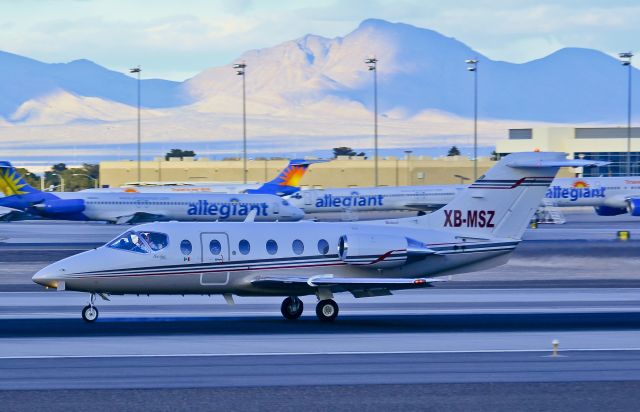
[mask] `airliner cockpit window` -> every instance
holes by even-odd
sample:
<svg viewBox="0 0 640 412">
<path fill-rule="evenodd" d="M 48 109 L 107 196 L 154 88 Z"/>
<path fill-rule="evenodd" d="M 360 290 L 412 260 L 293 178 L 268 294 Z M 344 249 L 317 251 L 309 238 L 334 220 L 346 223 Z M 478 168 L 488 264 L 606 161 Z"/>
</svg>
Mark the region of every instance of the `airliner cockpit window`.
<svg viewBox="0 0 640 412">
<path fill-rule="evenodd" d="M 111 248 L 140 253 L 150 253 L 149 247 L 142 239 L 140 235 L 134 231 L 130 231 L 121 235 L 117 238 L 110 242 L 107 246 Z"/>
<path fill-rule="evenodd" d="M 144 231 L 139 233 L 153 251 L 158 251 L 164 248 L 168 245 L 168 237 L 166 234 L 158 232 L 150 232 Z"/>
</svg>

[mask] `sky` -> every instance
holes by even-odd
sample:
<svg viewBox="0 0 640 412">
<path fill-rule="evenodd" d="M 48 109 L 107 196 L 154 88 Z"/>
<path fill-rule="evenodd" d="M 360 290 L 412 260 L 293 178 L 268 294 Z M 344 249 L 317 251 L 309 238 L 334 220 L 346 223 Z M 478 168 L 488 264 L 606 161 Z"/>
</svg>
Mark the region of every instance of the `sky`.
<svg viewBox="0 0 640 412">
<path fill-rule="evenodd" d="M 543 57 L 563 47 L 579 47 L 592 48 L 614 55 L 622 51 L 638 51 L 634 66 L 640 68 L 640 0 L 456 0 L 440 1 L 418 0 L 174 0 L 133 1 L 117 0 L 0 0 L 0 50 L 18 54 L 51 63 L 65 62 L 85 58 L 111 69 L 125 72 L 130 67 L 142 65 L 144 77 L 184 80 L 210 67 L 228 64 L 247 50 L 265 48 L 312 33 L 330 38 L 349 34 L 363 19 L 376 18 L 428 28 L 457 39 L 492 59 L 519 63 Z"/>
</svg>

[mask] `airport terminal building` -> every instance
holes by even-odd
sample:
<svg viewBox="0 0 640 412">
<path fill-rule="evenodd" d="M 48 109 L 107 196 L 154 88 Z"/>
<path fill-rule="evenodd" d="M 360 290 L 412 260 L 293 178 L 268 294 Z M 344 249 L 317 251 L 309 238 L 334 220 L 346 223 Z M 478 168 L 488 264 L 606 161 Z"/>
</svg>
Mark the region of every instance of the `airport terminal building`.
<svg viewBox="0 0 640 412">
<path fill-rule="evenodd" d="M 379 186 L 388 186 L 454 184 L 469 182 L 473 177 L 473 161 L 464 156 L 458 156 L 434 158 L 426 156 L 406 156 L 401 158 L 391 157 L 379 158 Z M 218 182 L 232 182 L 241 183 L 243 179 L 242 169 L 243 163 L 241 159 L 229 160 L 212 160 L 205 158 L 172 158 L 168 161 L 163 158 L 158 158 L 153 161 L 141 161 L 141 180 L 145 182 L 191 182 L 195 183 Z M 314 164 L 308 169 L 301 182 L 302 187 L 312 188 L 335 187 L 367 187 L 374 186 L 374 162 L 372 158 L 341 156 L 327 163 Z M 102 161 L 100 165 L 100 186 L 117 187 L 137 180 L 137 161 Z M 255 160 L 247 161 L 248 182 L 263 182 L 273 179 L 289 162 L 285 159 L 263 160 Z M 478 158 L 478 174 L 481 175 L 496 162 L 486 158 Z"/>
<path fill-rule="evenodd" d="M 610 165 L 585 169 L 583 176 L 614 176 L 627 175 L 627 146 L 629 129 L 625 127 L 541 127 L 526 129 L 510 129 L 508 139 L 497 142 L 496 151 L 500 156 L 515 152 L 539 150 L 544 151 L 560 151 L 568 153 L 576 158 L 581 157 L 610 162 Z M 631 175 L 640 175 L 640 127 L 631 127 Z"/>
</svg>

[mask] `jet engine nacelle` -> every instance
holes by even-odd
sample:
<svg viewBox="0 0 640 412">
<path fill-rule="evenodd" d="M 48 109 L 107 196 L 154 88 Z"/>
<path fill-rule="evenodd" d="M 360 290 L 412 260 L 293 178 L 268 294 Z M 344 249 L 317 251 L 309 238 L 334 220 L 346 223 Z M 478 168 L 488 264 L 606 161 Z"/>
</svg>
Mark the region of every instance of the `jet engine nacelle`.
<svg viewBox="0 0 640 412">
<path fill-rule="evenodd" d="M 627 209 L 625 208 L 620 208 L 605 206 L 596 206 L 598 207 L 594 207 L 596 213 L 601 216 L 614 216 L 623 214 L 627 213 Z"/>
<path fill-rule="evenodd" d="M 85 204 L 83 199 L 53 199 L 51 200 L 47 200 L 42 203 L 34 205 L 34 208 L 40 213 L 44 215 L 57 215 L 77 213 L 83 212 L 85 209 Z"/>
<path fill-rule="evenodd" d="M 629 198 L 631 199 L 627 199 L 627 210 L 631 216 L 640 216 L 640 199 Z"/>
<path fill-rule="evenodd" d="M 351 233 L 340 237 L 338 245 L 338 250 L 341 260 L 348 264 L 373 268 L 388 268 L 397 267 L 414 260 L 423 259 L 426 255 L 436 253 L 432 250 L 428 249 L 424 243 L 402 236 L 391 236 L 375 234 Z"/>
</svg>

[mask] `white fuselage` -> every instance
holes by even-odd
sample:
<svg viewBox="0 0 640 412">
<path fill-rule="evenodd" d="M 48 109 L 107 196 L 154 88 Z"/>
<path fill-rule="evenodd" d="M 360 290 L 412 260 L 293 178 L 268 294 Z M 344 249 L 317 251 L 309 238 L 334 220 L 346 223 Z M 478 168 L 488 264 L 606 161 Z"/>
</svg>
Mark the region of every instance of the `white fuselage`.
<svg viewBox="0 0 640 412">
<path fill-rule="evenodd" d="M 198 221 L 243 221 L 252 210 L 256 211 L 255 221 L 296 221 L 302 219 L 304 215 L 302 211 L 275 195 L 215 194 L 185 194 L 167 193 L 163 194 L 131 193 L 62 192 L 54 194 L 61 199 L 82 199 L 86 207 L 82 213 L 89 220 L 117 221 L 123 217 L 139 214 L 157 216 L 159 220 Z"/>
<path fill-rule="evenodd" d="M 290 202 L 301 209 L 307 214 L 328 212 L 361 211 L 400 211 L 405 210 L 428 211 L 437 209 L 451 201 L 455 195 L 467 187 L 463 185 L 444 185 L 440 186 L 371 187 L 357 188 L 317 189 L 303 190 L 289 197 Z"/>
<path fill-rule="evenodd" d="M 547 191 L 545 198 L 550 200 L 556 205 L 561 207 L 576 206 L 595 206 L 593 207 L 605 206 L 615 208 L 625 208 L 627 205 L 627 199 L 640 197 L 640 177 L 588 177 L 586 178 L 556 178 Z"/>
<path fill-rule="evenodd" d="M 133 186 L 126 186 L 110 188 L 90 189 L 86 189 L 81 192 L 96 193 L 173 193 L 180 194 L 184 193 L 189 194 L 207 193 L 222 194 L 237 194 L 244 193 L 250 189 L 257 189 L 263 185 L 260 183 L 249 184 L 215 183 L 209 184 L 164 184 Z"/>
<path fill-rule="evenodd" d="M 512 239 L 466 239 L 449 232 L 426 229 L 417 222 L 392 220 L 388 222 L 362 223 L 322 223 L 312 222 L 247 224 L 162 222 L 140 225 L 134 228 L 139 234 L 146 231 L 167 234 L 168 244 L 161 250 L 144 253 L 117 249 L 106 245 L 63 260 L 48 267 L 37 275 L 40 282 L 59 288 L 58 281 L 65 281 L 65 289 L 117 293 L 231 293 L 241 295 L 301 295 L 314 293 L 314 288 L 304 285 L 301 290 L 292 291 L 290 286 L 264 289 L 251 284 L 259 277 L 273 275 L 295 277 L 325 275 L 360 278 L 377 277 L 410 278 L 444 275 L 451 270 L 458 273 L 492 267 L 503 264 L 519 241 Z M 339 240 L 343 236 L 370 235 L 380 241 L 410 238 L 439 253 L 431 256 L 420 256 L 413 261 L 407 256 L 410 251 L 399 249 L 378 263 L 380 256 L 368 252 L 370 242 L 348 245 L 357 253 L 354 263 L 349 263 L 338 254 Z M 386 252 L 388 245 L 383 245 L 381 250 Z M 365 249 L 358 252 L 359 246 Z"/>
<path fill-rule="evenodd" d="M 431 186 L 417 186 L 316 189 L 304 190 L 293 195 L 289 199 L 292 204 L 302 209 L 307 214 L 327 212 L 394 211 L 402 210 L 433 211 L 449 203 L 459 191 L 467 187 L 463 185 L 433 185 Z M 627 199 L 640 197 L 640 177 L 589 177 L 585 178 L 555 178 L 544 197 L 554 205 L 561 207 L 584 206 L 622 208 L 627 207 Z"/>
</svg>

